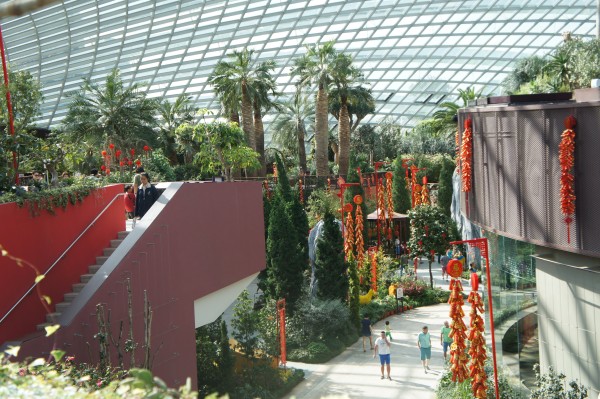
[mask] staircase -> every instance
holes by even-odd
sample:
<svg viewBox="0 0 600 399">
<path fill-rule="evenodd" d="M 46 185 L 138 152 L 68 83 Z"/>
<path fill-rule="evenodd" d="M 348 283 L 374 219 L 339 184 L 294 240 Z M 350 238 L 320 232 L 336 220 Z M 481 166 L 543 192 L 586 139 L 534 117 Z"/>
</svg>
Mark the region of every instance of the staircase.
<svg viewBox="0 0 600 399">
<path fill-rule="evenodd" d="M 57 323 L 57 321 L 63 312 L 70 306 L 72 302 L 112 254 L 130 232 L 132 227 L 131 222 L 128 220 L 127 227 L 127 231 L 119 232 L 116 239 L 110 241 L 110 247 L 105 248 L 103 251 L 103 255 L 96 257 L 96 263 L 88 268 L 89 273 L 81 275 L 80 282 L 72 285 L 72 291 L 68 293 L 64 294 L 64 301 L 56 304 L 54 312 L 46 315 L 46 322 L 37 325 L 36 327 L 38 331 L 42 331 L 46 327 Z"/>
</svg>

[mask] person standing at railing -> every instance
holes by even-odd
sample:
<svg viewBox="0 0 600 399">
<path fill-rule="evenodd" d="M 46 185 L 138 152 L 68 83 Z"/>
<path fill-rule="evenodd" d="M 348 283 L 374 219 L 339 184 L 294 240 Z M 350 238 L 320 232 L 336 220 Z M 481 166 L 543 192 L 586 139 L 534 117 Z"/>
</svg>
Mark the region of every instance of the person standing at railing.
<svg viewBox="0 0 600 399">
<path fill-rule="evenodd" d="M 133 192 L 133 186 L 129 184 L 127 184 L 124 188 L 125 195 L 124 196 L 124 205 L 127 219 L 133 219 L 134 217 L 134 213 L 136 198 L 134 193 Z"/>
<path fill-rule="evenodd" d="M 135 215 L 138 219 L 142 218 L 146 213 L 152 206 L 159 196 L 158 191 L 155 186 L 150 183 L 150 178 L 148 173 L 144 172 L 140 174 L 141 184 L 139 188 L 136 196 Z"/>
<path fill-rule="evenodd" d="M 136 174 L 134 175 L 133 184 L 133 192 L 137 197 L 138 190 L 141 184 L 141 175 L 144 171 L 144 167 L 140 166 L 136 169 Z"/>
</svg>

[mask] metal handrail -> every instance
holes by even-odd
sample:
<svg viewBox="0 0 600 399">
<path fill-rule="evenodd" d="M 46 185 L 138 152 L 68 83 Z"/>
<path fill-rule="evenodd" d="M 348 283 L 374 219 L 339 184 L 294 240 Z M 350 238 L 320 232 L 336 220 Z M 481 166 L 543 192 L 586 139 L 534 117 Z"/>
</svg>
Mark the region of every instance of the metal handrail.
<svg viewBox="0 0 600 399">
<path fill-rule="evenodd" d="M 71 249 L 88 230 L 93 227 L 96 222 L 114 202 L 118 198 L 122 197 L 125 194 L 119 193 L 114 197 L 96 217 L 65 250 L 57 259 L 42 275 L 45 276 L 60 262 Z M 11 313 L 35 288 L 40 282 L 35 282 L 26 292 L 9 310 L 0 320 L 0 325 Z M 43 281 L 43 279 L 39 281 Z"/>
</svg>

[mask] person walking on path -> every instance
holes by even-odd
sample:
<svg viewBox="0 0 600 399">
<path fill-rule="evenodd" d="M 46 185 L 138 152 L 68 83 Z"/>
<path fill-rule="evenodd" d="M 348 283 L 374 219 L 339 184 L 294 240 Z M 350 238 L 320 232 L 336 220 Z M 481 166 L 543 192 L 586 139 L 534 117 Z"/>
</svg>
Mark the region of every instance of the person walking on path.
<svg viewBox="0 0 600 399">
<path fill-rule="evenodd" d="M 387 321 L 385 323 L 385 334 L 387 338 L 388 336 L 390 341 L 392 341 L 393 340 L 391 334 L 391 330 L 390 323 L 391 322 Z"/>
<path fill-rule="evenodd" d="M 366 352 L 365 343 L 365 339 L 368 337 L 370 345 L 370 349 L 373 350 L 372 333 L 372 329 L 371 322 L 368 315 L 366 313 L 361 321 L 361 332 L 362 338 L 363 352 Z"/>
<path fill-rule="evenodd" d="M 418 336 L 417 345 L 420 350 L 420 356 L 425 373 L 426 375 L 428 370 L 430 370 L 429 365 L 429 361 L 431 357 L 431 338 L 427 326 L 423 326 L 422 331 Z"/>
<path fill-rule="evenodd" d="M 379 355 L 381 367 L 381 379 L 384 379 L 384 365 L 386 366 L 387 372 L 387 379 L 391 380 L 390 372 L 391 366 L 390 364 L 391 344 L 387 339 L 385 331 L 381 331 L 381 335 L 376 339 L 375 344 L 375 352 L 373 356 L 374 358 Z"/>
<path fill-rule="evenodd" d="M 444 325 L 441 329 L 440 339 L 441 345 L 443 348 L 443 352 L 444 360 L 448 359 L 447 358 L 447 353 L 448 349 L 452 343 L 454 341 L 449 336 L 451 329 L 449 325 L 448 321 L 444 321 Z"/>
<path fill-rule="evenodd" d="M 442 269 L 442 278 L 445 280 L 447 280 L 447 266 L 451 258 L 450 257 L 448 254 L 450 251 L 448 251 L 441 257 L 440 261 Z"/>
</svg>

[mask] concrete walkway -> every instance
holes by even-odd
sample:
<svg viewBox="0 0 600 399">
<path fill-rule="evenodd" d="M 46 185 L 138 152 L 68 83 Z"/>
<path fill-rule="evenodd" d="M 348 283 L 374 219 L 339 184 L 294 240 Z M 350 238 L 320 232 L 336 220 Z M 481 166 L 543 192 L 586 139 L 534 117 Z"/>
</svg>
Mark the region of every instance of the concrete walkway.
<svg viewBox="0 0 600 399">
<path fill-rule="evenodd" d="M 441 304 L 432 306 L 417 308 L 401 314 L 391 316 L 376 323 L 373 328 L 373 342 L 384 328 L 385 320 L 389 320 L 392 330 L 391 380 L 381 380 L 379 359 L 374 359 L 367 342 L 367 353 L 363 352 L 361 338 L 340 355 L 325 364 L 315 365 L 292 362 L 288 362 L 288 366 L 305 370 L 305 380 L 297 386 L 286 398 L 307 399 L 314 399 L 332 396 L 339 398 L 376 398 L 435 399 L 434 392 L 443 369 L 444 360 L 440 343 L 440 331 L 444 320 L 449 320 L 449 304 Z M 428 325 L 432 339 L 432 355 L 429 372 L 425 373 L 420 361 L 420 354 L 416 341 L 423 325 Z M 436 286 L 447 289 L 449 283 L 442 280 L 440 266 L 436 262 L 432 266 Z M 428 263 L 422 262 L 419 266 L 418 275 L 421 280 L 429 281 Z"/>
</svg>

